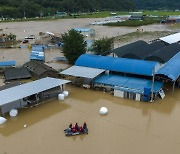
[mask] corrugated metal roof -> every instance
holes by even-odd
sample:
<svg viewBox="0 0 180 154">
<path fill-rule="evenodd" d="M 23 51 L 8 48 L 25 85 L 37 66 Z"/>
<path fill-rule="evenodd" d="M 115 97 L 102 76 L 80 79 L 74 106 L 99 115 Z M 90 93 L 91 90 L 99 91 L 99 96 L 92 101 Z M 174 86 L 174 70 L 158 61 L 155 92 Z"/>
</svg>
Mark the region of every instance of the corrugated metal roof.
<svg viewBox="0 0 180 154">
<path fill-rule="evenodd" d="M 8 68 L 4 70 L 4 74 L 6 82 L 7 81 L 16 79 L 20 79 L 31 78 L 31 75 L 27 68 L 22 67 L 20 68 Z"/>
<path fill-rule="evenodd" d="M 103 69 L 112 71 L 119 72 L 127 73 L 140 75 L 151 76 L 153 75 L 153 71 L 155 68 L 155 72 L 160 68 L 160 64 L 156 62 L 139 60 L 122 58 L 118 58 L 107 56 L 102 56 L 86 54 L 82 54 L 77 60 L 75 64 L 77 66 L 89 67 L 94 68 Z"/>
<path fill-rule="evenodd" d="M 110 51 L 105 52 L 101 55 L 106 55 L 110 53 L 115 53 L 118 57 L 127 58 L 135 59 L 139 59 L 143 60 L 144 59 L 151 54 L 164 47 L 165 47 L 165 44 L 160 41 L 152 42 L 154 43 L 148 44 L 147 42 L 140 40 L 135 42 L 134 42 L 123 46 L 112 50 Z"/>
<path fill-rule="evenodd" d="M 56 73 L 57 71 L 51 67 L 50 67 L 47 65 L 41 62 L 37 61 L 30 61 L 28 62 L 23 65 L 23 66 L 27 68 L 28 70 L 32 72 L 38 76 L 41 76 L 43 73 L 47 72 L 51 72 L 51 71 Z"/>
<path fill-rule="evenodd" d="M 147 60 L 152 61 L 156 61 L 162 63 L 166 63 L 168 61 L 175 55 L 180 51 L 180 44 L 176 43 L 174 43 L 172 44 L 167 46 L 155 52 L 154 52 L 145 58 Z"/>
<path fill-rule="evenodd" d="M 44 61 L 45 59 L 44 52 L 38 51 L 31 51 L 30 56 L 30 60 L 37 60 Z"/>
<path fill-rule="evenodd" d="M 159 38 L 161 40 L 169 44 L 176 43 L 180 41 L 180 33 L 177 33 L 163 37 Z"/>
<path fill-rule="evenodd" d="M 56 87 L 63 84 L 69 83 L 71 81 L 66 80 L 58 79 L 47 77 L 45 78 L 31 82 L 17 86 L 7 89 L 0 91 L 0 105 L 3 105 L 26 97 L 43 91 Z"/>
<path fill-rule="evenodd" d="M 115 89 L 121 88 L 121 89 L 123 88 L 135 91 L 139 93 L 143 93 L 144 92 L 144 88 L 152 88 L 152 82 L 151 80 L 147 80 L 138 78 L 124 76 L 114 75 L 104 75 L 102 76 L 101 76 L 94 81 L 94 83 L 102 84 L 107 85 L 114 86 Z M 161 89 L 161 88 L 163 84 L 162 82 L 156 81 L 154 83 L 154 90 L 152 91 L 157 92 Z"/>
<path fill-rule="evenodd" d="M 0 67 L 14 66 L 16 65 L 16 61 L 1 61 L 0 63 Z"/>
<path fill-rule="evenodd" d="M 77 77 L 81 77 L 93 79 L 94 78 L 106 70 L 102 69 L 90 68 L 87 67 L 77 66 L 73 66 L 59 73 L 61 74 L 73 76 Z"/>
<path fill-rule="evenodd" d="M 159 74 L 167 76 L 169 78 L 174 81 L 177 80 L 177 79 L 180 75 L 180 52 L 178 53 L 164 65 L 165 66 L 161 68 L 156 74 L 157 75 Z"/>
</svg>

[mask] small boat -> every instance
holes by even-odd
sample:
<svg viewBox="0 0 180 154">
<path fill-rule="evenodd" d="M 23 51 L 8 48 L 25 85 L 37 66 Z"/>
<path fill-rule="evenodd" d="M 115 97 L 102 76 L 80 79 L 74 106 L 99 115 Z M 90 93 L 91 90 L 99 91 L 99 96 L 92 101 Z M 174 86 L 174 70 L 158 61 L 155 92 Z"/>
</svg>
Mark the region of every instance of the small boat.
<svg viewBox="0 0 180 154">
<path fill-rule="evenodd" d="M 72 130 L 68 128 L 64 130 L 65 135 L 68 136 L 73 136 L 77 135 L 88 134 L 88 128 L 83 129 L 80 133 L 80 131 L 72 132 Z"/>
</svg>

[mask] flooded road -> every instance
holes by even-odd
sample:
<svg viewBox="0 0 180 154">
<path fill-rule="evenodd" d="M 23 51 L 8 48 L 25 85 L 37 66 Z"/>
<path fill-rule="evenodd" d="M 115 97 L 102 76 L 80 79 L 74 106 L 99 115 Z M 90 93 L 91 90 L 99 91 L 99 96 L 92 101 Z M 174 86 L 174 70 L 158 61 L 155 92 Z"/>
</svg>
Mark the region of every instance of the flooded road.
<svg viewBox="0 0 180 154">
<path fill-rule="evenodd" d="M 112 153 L 117 154 L 121 153 L 126 154 L 136 153 L 141 154 L 153 154 L 151 153 L 160 154 L 160 153 L 167 154 L 180 154 L 180 124 L 179 120 L 180 114 L 180 100 L 179 89 L 176 89 L 173 96 L 170 89 L 164 100 L 158 100 L 154 103 L 145 103 L 118 98 L 114 97 L 110 94 L 99 91 L 87 90 L 69 85 L 65 87 L 71 94 L 63 101 L 56 100 L 47 102 L 34 108 L 23 109 L 19 111 L 18 117 L 14 119 L 8 116 L 8 122 L 0 127 L 0 153 L 5 154 L 41 154 L 58 153 L 69 154 L 74 153 L 99 154 L 103 153 L 108 154 Z M 63 130 L 68 126 L 69 122 L 83 124 L 84 121 L 88 122 L 89 134 L 80 136 L 69 137 L 65 137 Z M 110 112 L 104 116 L 99 115 L 99 109 L 103 106 L 107 107 Z M 26 129 L 23 125 L 27 125 Z"/>
</svg>

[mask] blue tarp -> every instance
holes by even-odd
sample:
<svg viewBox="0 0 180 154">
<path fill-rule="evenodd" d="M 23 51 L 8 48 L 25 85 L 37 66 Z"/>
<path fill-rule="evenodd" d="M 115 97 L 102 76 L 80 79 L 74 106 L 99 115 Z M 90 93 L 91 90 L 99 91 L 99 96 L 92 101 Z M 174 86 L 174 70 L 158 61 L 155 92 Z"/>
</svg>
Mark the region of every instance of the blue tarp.
<svg viewBox="0 0 180 154">
<path fill-rule="evenodd" d="M 171 79 L 171 80 L 176 81 L 180 75 L 180 52 L 178 53 L 165 64 L 164 67 L 163 67 L 155 74 L 159 75 L 158 74 L 164 75 Z"/>
<path fill-rule="evenodd" d="M 114 89 L 118 89 L 131 92 L 142 93 L 144 92 L 144 88 L 152 88 L 152 82 L 151 80 L 147 80 L 138 78 L 130 77 L 115 75 L 105 75 L 101 76 L 94 81 L 94 83 L 107 85 L 112 86 L 117 88 Z M 157 81 L 154 82 L 154 87 L 153 92 L 157 93 L 162 87 L 164 83 Z"/>
<path fill-rule="evenodd" d="M 108 70 L 112 71 L 119 72 L 127 73 L 140 75 L 151 76 L 153 75 L 153 71 L 155 68 L 155 70 L 160 67 L 160 64 L 158 62 L 139 60 L 123 58 L 118 58 L 107 56 L 102 56 L 86 54 L 82 54 L 77 60 L 75 64 L 76 66 L 80 66 L 96 68 Z"/>
<path fill-rule="evenodd" d="M 0 67 L 14 66 L 16 65 L 16 61 L 1 61 L 0 63 Z"/>
</svg>

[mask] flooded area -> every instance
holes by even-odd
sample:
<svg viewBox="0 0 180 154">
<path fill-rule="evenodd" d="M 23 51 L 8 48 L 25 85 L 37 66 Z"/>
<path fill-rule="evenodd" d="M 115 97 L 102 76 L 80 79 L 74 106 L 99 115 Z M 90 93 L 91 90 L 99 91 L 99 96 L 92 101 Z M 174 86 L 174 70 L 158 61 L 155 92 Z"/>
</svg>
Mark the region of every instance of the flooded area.
<svg viewBox="0 0 180 154">
<path fill-rule="evenodd" d="M 63 154 L 70 154 L 74 153 L 81 154 L 137 154 L 180 154 L 180 124 L 179 120 L 180 114 L 180 89 L 175 89 L 174 94 L 171 89 L 165 91 L 166 96 L 163 100 L 159 99 L 153 103 L 148 103 L 125 99 L 115 97 L 109 93 L 98 91 L 84 89 L 67 84 L 65 89 L 69 91 L 69 95 L 64 101 L 56 100 L 49 101 L 35 107 L 20 109 L 17 117 L 11 118 L 7 113 L 6 118 L 9 120 L 4 124 L 0 126 L 0 154 L 54 154 L 58 153 Z M 62 33 L 67 32 L 70 28 L 81 27 L 87 27 L 95 29 L 97 38 L 107 37 L 121 35 L 136 31 L 136 28 L 122 27 L 124 28 L 97 26 L 89 25 L 89 23 L 102 19 L 64 19 L 52 21 L 38 21 L 7 23 L 1 23 L 0 28 L 3 28 L 3 32 L 16 34 L 18 39 L 22 39 L 26 36 L 32 34 L 36 35 L 41 31 L 45 32 L 48 31 Z M 0 61 L 7 60 L 17 60 L 17 66 L 20 66 L 29 60 L 30 49 L 26 48 L 17 49 L 0 49 Z M 75 124 L 77 121 L 80 126 L 86 121 L 90 134 L 70 137 L 66 137 L 63 130 L 66 129 L 71 122 Z M 46 63 L 56 69 L 65 69 L 69 65 L 53 61 L 54 57 L 63 56 L 59 49 L 45 50 Z M 152 25 L 150 26 L 143 26 L 143 30 L 154 31 L 164 31 L 168 28 L 164 25 Z M 103 116 L 99 114 L 99 109 L 103 106 L 107 107 L 109 113 Z M 4 84 L 0 78 L 0 85 Z"/>
<path fill-rule="evenodd" d="M 41 32 L 45 32 L 62 33 L 67 32 L 72 28 L 91 28 L 95 30 L 96 32 L 96 39 L 102 38 L 105 37 L 110 37 L 127 34 L 128 33 L 133 32 L 137 30 L 137 28 L 143 28 L 145 32 L 146 31 L 164 31 L 167 29 L 165 25 L 156 24 L 148 26 L 134 27 L 112 27 L 97 25 L 89 25 L 93 22 L 106 20 L 103 18 L 85 18 L 83 19 L 64 19 L 49 21 L 32 21 L 24 22 L 2 23 L 0 24 L 0 28 L 2 28 L 4 33 L 12 33 L 16 35 L 18 40 L 19 39 L 25 39 L 23 38 L 30 35 L 34 35 L 36 36 Z"/>
<path fill-rule="evenodd" d="M 34 108 L 23 109 L 19 111 L 18 117 L 14 118 L 10 118 L 7 114 L 8 122 L 1 126 L 0 131 L 0 144 L 1 146 L 0 153 L 5 154 L 30 154 L 35 153 L 39 154 L 58 153 L 67 153 L 65 154 L 76 153 L 97 154 L 101 153 L 110 154 L 108 153 L 119 154 L 119 153 L 128 154 L 132 153 L 145 154 L 160 153 L 167 154 L 171 153 L 176 154 L 180 154 L 180 125 L 179 121 L 180 113 L 180 100 L 179 89 L 176 89 L 173 95 L 170 90 L 164 100 L 158 100 L 154 103 L 144 103 L 125 99 L 117 98 L 108 93 L 97 91 L 88 90 L 67 85 L 66 88 L 71 94 L 63 101 L 56 100 L 47 102 Z M 86 120 L 89 130 L 89 134 L 80 136 L 66 137 L 63 131 L 68 126 L 69 122 L 82 124 Z M 108 115 L 102 116 L 99 113 L 99 109 L 103 106 L 107 107 L 109 111 Z M 27 127 L 23 128 L 25 124 Z"/>
</svg>

